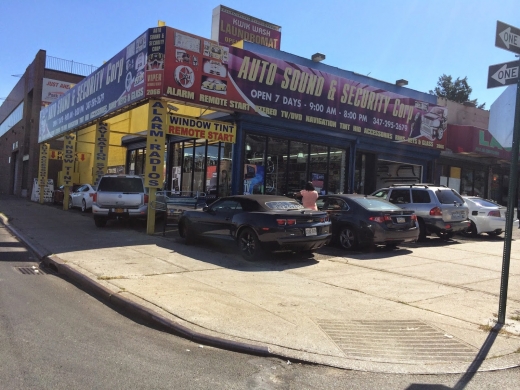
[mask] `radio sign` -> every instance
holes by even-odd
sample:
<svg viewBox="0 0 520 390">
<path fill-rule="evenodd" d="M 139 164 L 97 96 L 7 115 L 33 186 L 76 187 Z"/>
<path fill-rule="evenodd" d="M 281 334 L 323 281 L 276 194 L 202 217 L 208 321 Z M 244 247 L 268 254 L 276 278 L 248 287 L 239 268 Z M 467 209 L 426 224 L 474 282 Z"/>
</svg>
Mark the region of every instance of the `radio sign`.
<svg viewBox="0 0 520 390">
<path fill-rule="evenodd" d="M 150 100 L 149 105 L 149 127 L 147 139 L 147 148 L 145 170 L 145 186 L 149 188 L 161 188 L 164 180 L 164 160 L 165 138 L 165 130 L 166 112 L 164 103 L 157 100 Z"/>
</svg>

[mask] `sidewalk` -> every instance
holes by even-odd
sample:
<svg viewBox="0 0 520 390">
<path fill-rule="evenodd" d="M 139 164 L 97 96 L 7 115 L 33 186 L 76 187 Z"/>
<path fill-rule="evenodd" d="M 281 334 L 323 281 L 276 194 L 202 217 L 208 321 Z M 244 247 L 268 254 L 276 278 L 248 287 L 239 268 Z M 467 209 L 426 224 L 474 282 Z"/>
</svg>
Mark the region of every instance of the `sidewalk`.
<svg viewBox="0 0 520 390">
<path fill-rule="evenodd" d="M 382 250 L 349 253 L 333 247 L 327 247 L 308 259 L 289 255 L 273 256 L 257 264 L 245 261 L 231 248 L 220 250 L 214 246 L 185 246 L 170 230 L 164 238 L 160 223 L 154 236 L 144 235 L 144 231 L 110 221 L 106 228 L 96 228 L 91 215 L 76 210 L 64 211 L 53 205 L 42 205 L 12 196 L 0 195 L 0 219 L 8 229 L 31 247 L 43 261 L 104 301 L 108 301 L 199 343 L 267 356 L 277 356 L 290 361 L 298 360 L 354 370 L 395 373 L 460 373 L 508 368 L 520 365 L 520 229 L 514 228 L 511 255 L 506 324 L 499 332 L 489 332 L 497 320 L 504 240 L 483 235 L 475 239 L 457 237 L 447 242 L 432 238 L 423 244 L 411 244 L 394 251 Z"/>
</svg>

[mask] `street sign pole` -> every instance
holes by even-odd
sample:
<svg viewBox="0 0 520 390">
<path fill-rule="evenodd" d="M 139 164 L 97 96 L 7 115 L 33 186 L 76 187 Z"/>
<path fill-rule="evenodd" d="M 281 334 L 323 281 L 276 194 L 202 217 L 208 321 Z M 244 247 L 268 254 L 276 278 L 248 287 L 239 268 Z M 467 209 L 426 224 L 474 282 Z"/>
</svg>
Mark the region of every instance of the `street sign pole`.
<svg viewBox="0 0 520 390">
<path fill-rule="evenodd" d="M 498 319 L 498 323 L 504 325 L 505 323 L 507 295 L 508 289 L 508 282 L 510 263 L 510 258 L 512 234 L 515 206 L 518 206 L 518 194 L 517 190 L 518 182 L 518 165 L 520 134 L 520 77 L 517 82 L 517 87 L 515 113 L 512 147 L 512 154 L 509 181 L 509 192 L 507 208 L 506 226 L 501 279 Z M 518 63 L 520 67 L 520 57 Z"/>
</svg>

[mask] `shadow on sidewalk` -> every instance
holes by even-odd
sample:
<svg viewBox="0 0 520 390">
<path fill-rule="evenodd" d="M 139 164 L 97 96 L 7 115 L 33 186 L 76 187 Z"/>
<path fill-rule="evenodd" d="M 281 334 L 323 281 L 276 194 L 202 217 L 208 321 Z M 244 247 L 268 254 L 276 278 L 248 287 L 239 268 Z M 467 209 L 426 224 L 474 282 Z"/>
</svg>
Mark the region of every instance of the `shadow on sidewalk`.
<svg viewBox="0 0 520 390">
<path fill-rule="evenodd" d="M 490 331 L 480 350 L 466 371 L 458 381 L 452 388 L 443 385 L 419 384 L 413 384 L 406 388 L 408 390 L 443 390 L 447 389 L 460 390 L 464 389 L 471 381 L 486 358 L 500 331 L 503 326 L 500 324 L 496 324 Z"/>
</svg>

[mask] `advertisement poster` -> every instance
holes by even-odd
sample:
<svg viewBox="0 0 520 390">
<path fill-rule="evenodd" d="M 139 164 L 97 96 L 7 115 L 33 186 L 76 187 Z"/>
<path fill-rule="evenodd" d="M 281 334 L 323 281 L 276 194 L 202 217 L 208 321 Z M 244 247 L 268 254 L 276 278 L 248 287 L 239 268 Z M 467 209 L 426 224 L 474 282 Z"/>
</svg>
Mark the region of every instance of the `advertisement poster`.
<svg viewBox="0 0 520 390">
<path fill-rule="evenodd" d="M 42 107 L 45 107 L 49 105 L 60 97 L 66 92 L 72 88 L 76 84 L 67 82 L 47 78 L 43 78 L 42 89 Z"/>
<path fill-rule="evenodd" d="M 163 95 L 190 104 L 225 112 L 240 112 L 287 120 L 386 139 L 393 142 L 406 143 L 445 151 L 447 123 L 447 108 L 394 93 L 369 85 L 300 65 L 234 47 L 224 47 L 215 42 L 167 27 L 166 34 L 166 59 Z"/>
<path fill-rule="evenodd" d="M 264 183 L 264 174 L 265 168 L 263 165 L 245 164 L 244 169 L 244 189 L 243 194 L 259 194 L 263 193 Z"/>
<path fill-rule="evenodd" d="M 144 33 L 97 70 L 65 93 L 59 98 L 40 112 L 40 124 L 38 142 L 42 142 L 65 133 L 69 130 L 87 123 L 139 100 L 145 98 L 145 80 L 144 73 L 147 62 L 147 41 L 148 31 Z"/>
</svg>

